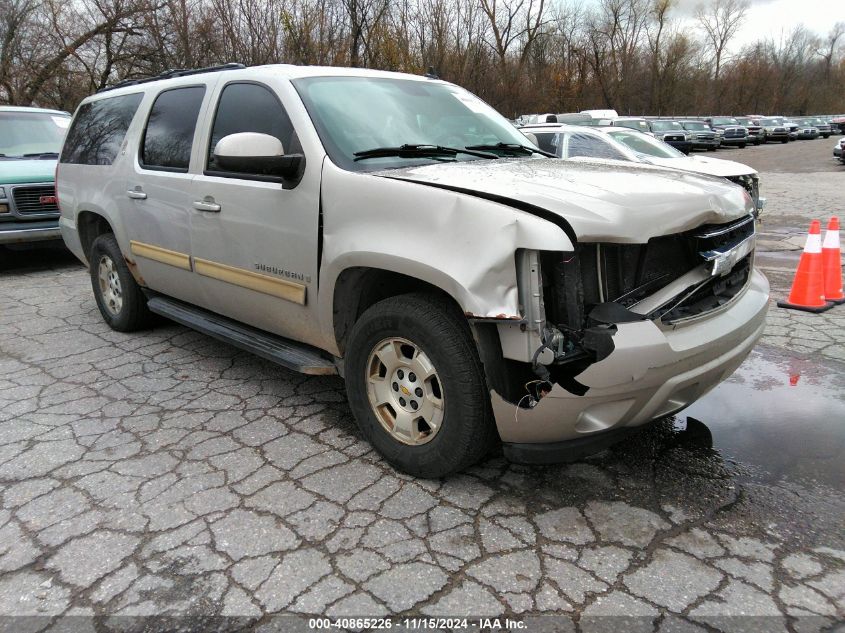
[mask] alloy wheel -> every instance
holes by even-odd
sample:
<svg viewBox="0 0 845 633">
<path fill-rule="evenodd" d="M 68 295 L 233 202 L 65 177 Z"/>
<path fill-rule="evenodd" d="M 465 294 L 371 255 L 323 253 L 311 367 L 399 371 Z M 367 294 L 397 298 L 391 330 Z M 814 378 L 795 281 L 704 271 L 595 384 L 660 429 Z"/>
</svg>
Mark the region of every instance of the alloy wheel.
<svg viewBox="0 0 845 633">
<path fill-rule="evenodd" d="M 431 360 L 419 346 L 404 338 L 392 337 L 381 341 L 371 350 L 366 367 L 366 379 L 369 401 L 376 418 L 391 437 L 404 444 L 413 445 L 422 445 L 432 440 L 440 429 L 444 418 L 444 395 L 438 374 Z"/>
</svg>

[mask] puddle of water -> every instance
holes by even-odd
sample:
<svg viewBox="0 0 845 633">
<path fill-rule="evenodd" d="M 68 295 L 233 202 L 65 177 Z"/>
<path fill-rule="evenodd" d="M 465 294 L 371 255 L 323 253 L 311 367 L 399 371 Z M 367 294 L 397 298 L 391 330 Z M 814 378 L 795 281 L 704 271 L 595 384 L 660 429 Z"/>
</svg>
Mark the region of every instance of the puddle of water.
<svg viewBox="0 0 845 633">
<path fill-rule="evenodd" d="M 732 377 L 677 416 L 681 420 L 691 417 L 705 424 L 712 433 L 713 447 L 726 457 L 749 466 L 761 478 L 772 481 L 787 479 L 808 483 L 819 482 L 841 490 L 845 481 L 845 376 L 837 363 L 791 357 L 786 351 L 759 345 Z"/>
</svg>

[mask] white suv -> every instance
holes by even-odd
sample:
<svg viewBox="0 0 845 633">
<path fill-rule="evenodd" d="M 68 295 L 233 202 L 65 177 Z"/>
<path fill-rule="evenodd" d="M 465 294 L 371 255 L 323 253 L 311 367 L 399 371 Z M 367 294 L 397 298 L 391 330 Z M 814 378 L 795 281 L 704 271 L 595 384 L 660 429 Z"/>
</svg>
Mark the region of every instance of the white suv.
<svg viewBox="0 0 845 633">
<path fill-rule="evenodd" d="M 344 375 L 351 408 L 363 433 L 391 464 L 421 477 L 441 476 L 473 464 L 500 440 L 511 459 L 533 462 L 571 459 L 621 438 L 640 425 L 685 407 L 731 373 L 743 360 L 762 332 L 768 301 L 768 283 L 753 267 L 753 203 L 747 192 L 723 180 L 644 165 L 549 159 L 489 106 L 465 90 L 438 79 L 366 70 L 276 65 L 255 68 L 229 67 L 172 73 L 163 78 L 127 83 L 87 98 L 77 109 L 57 169 L 62 233 L 70 249 L 90 267 L 93 291 L 104 319 L 117 331 L 147 327 L 151 312 L 160 314 L 303 373 Z"/>
</svg>

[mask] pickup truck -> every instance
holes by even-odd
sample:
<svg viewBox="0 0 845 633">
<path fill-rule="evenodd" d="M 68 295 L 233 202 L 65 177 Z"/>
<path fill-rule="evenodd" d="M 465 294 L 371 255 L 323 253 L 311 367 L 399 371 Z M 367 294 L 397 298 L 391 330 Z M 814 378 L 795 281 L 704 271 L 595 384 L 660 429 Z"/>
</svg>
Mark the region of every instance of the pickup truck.
<svg viewBox="0 0 845 633">
<path fill-rule="evenodd" d="M 23 107 L 0 106 L 0 245 L 15 244 L 48 240 L 61 240 L 61 234 L 58 223 L 59 209 L 55 193 L 54 179 L 59 150 L 70 121 L 70 114 L 62 111 Z"/>
</svg>

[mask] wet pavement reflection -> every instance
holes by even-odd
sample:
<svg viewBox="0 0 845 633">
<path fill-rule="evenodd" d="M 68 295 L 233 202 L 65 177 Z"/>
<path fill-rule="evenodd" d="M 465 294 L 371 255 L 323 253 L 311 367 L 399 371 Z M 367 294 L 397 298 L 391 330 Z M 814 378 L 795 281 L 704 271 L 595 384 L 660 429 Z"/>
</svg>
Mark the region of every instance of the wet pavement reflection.
<svg viewBox="0 0 845 633">
<path fill-rule="evenodd" d="M 845 481 L 845 379 L 839 363 L 789 355 L 776 348 L 759 345 L 732 377 L 676 417 L 678 426 L 683 429 L 688 420 L 704 424 L 712 435 L 713 447 L 727 459 L 744 465 L 742 472 L 753 478 L 773 482 L 785 479 L 810 484 L 819 482 L 839 489 Z"/>
</svg>

